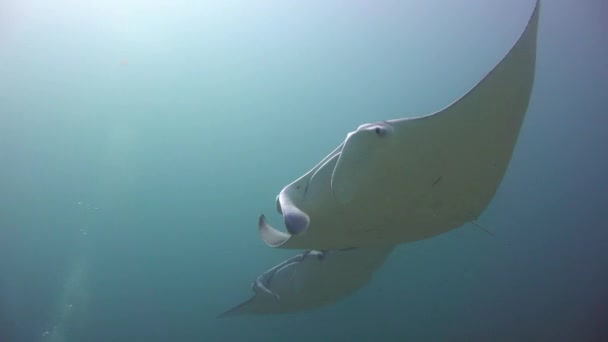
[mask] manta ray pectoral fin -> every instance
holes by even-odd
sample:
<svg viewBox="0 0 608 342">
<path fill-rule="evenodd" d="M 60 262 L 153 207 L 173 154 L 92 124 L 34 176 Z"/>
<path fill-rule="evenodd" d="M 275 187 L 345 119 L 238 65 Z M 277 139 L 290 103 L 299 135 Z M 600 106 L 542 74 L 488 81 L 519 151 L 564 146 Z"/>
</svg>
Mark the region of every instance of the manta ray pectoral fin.
<svg viewBox="0 0 608 342">
<path fill-rule="evenodd" d="M 262 239 L 268 246 L 273 247 L 279 247 L 285 243 L 291 238 L 290 234 L 280 231 L 269 225 L 264 215 L 261 215 L 258 222 L 258 228 L 260 235 Z"/>
<path fill-rule="evenodd" d="M 238 316 L 248 314 L 250 313 L 250 307 L 253 302 L 255 298 L 256 297 L 253 297 L 249 299 L 224 312 L 217 316 L 216 315 L 216 319 L 218 319 Z"/>
</svg>

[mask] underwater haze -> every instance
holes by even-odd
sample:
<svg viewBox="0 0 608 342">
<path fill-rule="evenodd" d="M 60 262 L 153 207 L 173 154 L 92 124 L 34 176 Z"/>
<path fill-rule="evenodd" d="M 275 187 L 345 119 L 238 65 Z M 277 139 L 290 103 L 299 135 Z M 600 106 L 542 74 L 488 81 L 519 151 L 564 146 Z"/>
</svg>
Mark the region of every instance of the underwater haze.
<svg viewBox="0 0 608 342">
<path fill-rule="evenodd" d="M 484 1 L 478 0 L 194 1 L 151 1 L 5 0 L 0 2 L 0 342 L 257 341 L 608 341 L 608 80 L 608 2 L 601 0 L 544 0 L 540 11 L 536 76 L 531 100 L 510 165 L 495 197 L 478 221 L 493 232 L 495 237 L 470 224 L 432 238 L 398 246 L 368 284 L 348 298 L 317 310 L 289 314 L 216 319 L 217 315 L 250 296 L 252 279 L 298 252 L 269 248 L 259 237 L 256 223 L 261 212 L 280 223 L 274 199 L 283 187 L 312 168 L 361 123 L 425 114 L 442 109 L 476 84 L 505 55 L 524 28 L 533 10 L 534 0 Z"/>
</svg>

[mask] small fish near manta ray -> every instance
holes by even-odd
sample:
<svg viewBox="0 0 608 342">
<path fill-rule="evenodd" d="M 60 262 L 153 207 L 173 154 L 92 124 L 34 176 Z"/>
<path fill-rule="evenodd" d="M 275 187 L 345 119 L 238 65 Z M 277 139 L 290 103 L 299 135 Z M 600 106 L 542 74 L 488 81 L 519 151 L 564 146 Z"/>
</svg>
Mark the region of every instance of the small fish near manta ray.
<svg viewBox="0 0 608 342">
<path fill-rule="evenodd" d="M 344 142 L 307 173 L 285 187 L 277 197 L 277 209 L 282 215 L 288 234 L 271 227 L 262 214 L 257 225 L 262 239 L 270 247 L 309 250 L 275 266 L 257 278 L 252 285 L 254 296 L 217 317 L 232 317 L 248 314 L 277 314 L 314 309 L 340 300 L 367 284 L 376 270 L 380 268 L 396 245 L 432 237 L 475 221 L 492 199 L 507 169 L 529 103 L 534 82 L 538 20 L 541 3 L 537 0 L 532 14 L 523 32 L 504 58 L 469 92 L 442 110 L 428 115 L 361 125 L 357 130 L 348 134 Z"/>
<path fill-rule="evenodd" d="M 535 73 L 539 1 L 537 1 L 532 15 L 523 32 L 507 54 L 482 80 L 463 96 L 440 111 L 419 117 L 388 120 L 359 126 L 356 131 L 348 133 L 345 141 L 341 144 L 310 171 L 282 189 L 277 198 L 277 209 L 282 215 L 287 232 L 274 229 L 261 214 L 258 228 L 262 240 L 268 245 L 275 248 L 321 250 L 392 245 L 426 239 L 459 227 L 478 218 L 492 199 L 508 167 L 531 96 Z"/>
</svg>

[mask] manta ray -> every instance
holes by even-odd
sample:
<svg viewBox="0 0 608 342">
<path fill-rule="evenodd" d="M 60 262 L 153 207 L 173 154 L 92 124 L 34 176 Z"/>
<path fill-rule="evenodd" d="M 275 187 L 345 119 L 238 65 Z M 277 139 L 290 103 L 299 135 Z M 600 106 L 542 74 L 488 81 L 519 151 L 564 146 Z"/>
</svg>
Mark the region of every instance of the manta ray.
<svg viewBox="0 0 608 342">
<path fill-rule="evenodd" d="M 429 238 L 459 227 L 478 218 L 492 199 L 508 167 L 531 96 L 535 75 L 537 32 L 540 4 L 537 0 L 532 14 L 523 32 L 502 60 L 484 77 L 464 95 L 443 109 L 427 115 L 364 124 L 346 135 L 346 139 L 311 170 L 282 189 L 276 199 L 277 209 L 282 216 L 287 232 L 281 231 L 271 226 L 262 213 L 259 219 L 258 228 L 262 240 L 269 246 L 287 249 L 324 250 L 357 247 L 387 246 Z"/>
<path fill-rule="evenodd" d="M 352 294 L 362 287 L 371 280 L 373 274 L 384 262 L 393 249 L 393 246 L 374 248 L 354 248 L 342 250 L 318 251 L 313 250 L 304 252 L 286 260 L 262 274 L 252 283 L 253 297 L 218 316 L 218 318 L 234 317 L 249 314 L 280 314 L 315 309 L 335 302 Z"/>
</svg>

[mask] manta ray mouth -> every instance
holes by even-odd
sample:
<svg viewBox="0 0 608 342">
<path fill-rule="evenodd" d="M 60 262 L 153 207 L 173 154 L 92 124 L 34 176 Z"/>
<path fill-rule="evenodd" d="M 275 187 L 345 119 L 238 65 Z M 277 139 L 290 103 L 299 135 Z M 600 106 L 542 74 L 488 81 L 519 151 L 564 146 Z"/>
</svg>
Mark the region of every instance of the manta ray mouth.
<svg viewBox="0 0 608 342">
<path fill-rule="evenodd" d="M 292 235 L 296 235 L 301 234 L 306 231 L 310 222 L 309 216 L 301 210 L 294 205 L 288 194 L 283 190 L 277 197 L 277 209 L 279 213 L 283 216 L 283 220 L 287 231 Z M 307 182 L 306 187 L 309 186 Z"/>
<path fill-rule="evenodd" d="M 310 221 L 308 215 L 293 206 L 292 208 L 286 209 L 283 210 L 283 217 L 286 228 L 289 233 L 293 235 L 298 235 L 304 233 L 307 229 Z"/>
<path fill-rule="evenodd" d="M 339 145 L 335 150 L 310 171 L 309 176 L 302 177 L 295 182 L 284 188 L 276 197 L 276 209 L 279 214 L 282 215 L 285 226 L 288 233 L 279 230 L 271 226 L 266 220 L 265 216 L 261 215 L 258 222 L 258 228 L 263 241 L 267 244 L 273 247 L 277 247 L 283 244 L 293 236 L 303 234 L 308 230 L 310 223 L 310 216 L 295 205 L 292 197 L 297 198 L 299 202 L 314 200 L 309 197 L 315 195 L 319 189 L 319 183 L 322 186 L 331 186 L 331 184 L 326 184 L 332 176 L 335 171 L 337 161 L 341 154 L 344 143 Z"/>
<path fill-rule="evenodd" d="M 297 208 L 293 206 L 289 206 L 286 208 L 281 207 L 283 206 L 278 205 L 279 212 L 283 217 L 283 219 L 287 232 L 292 235 L 298 235 L 304 233 L 307 229 L 309 225 L 310 221 L 309 216 L 305 213 Z M 277 230 L 273 227 L 266 222 L 265 224 L 270 228 Z M 263 222 L 259 221 L 259 229 Z"/>
<path fill-rule="evenodd" d="M 258 221 L 258 229 L 263 240 L 267 244 L 272 247 L 277 247 L 283 244 L 293 236 L 303 234 L 308 228 L 310 220 L 308 215 L 292 205 L 284 207 L 282 205 L 281 208 L 286 229 L 288 233 L 279 230 L 270 225 L 263 214 L 260 217 Z"/>
</svg>

